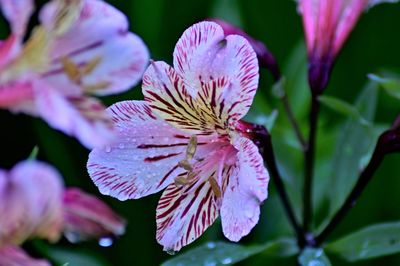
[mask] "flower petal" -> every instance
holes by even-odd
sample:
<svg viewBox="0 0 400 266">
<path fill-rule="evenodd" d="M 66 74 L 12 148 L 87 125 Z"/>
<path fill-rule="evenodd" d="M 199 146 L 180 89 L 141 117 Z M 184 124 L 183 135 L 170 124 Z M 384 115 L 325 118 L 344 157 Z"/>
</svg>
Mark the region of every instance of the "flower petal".
<svg viewBox="0 0 400 266">
<path fill-rule="evenodd" d="M 77 188 L 69 188 L 64 193 L 64 216 L 65 218 L 64 233 L 67 238 L 70 242 L 74 242 L 94 238 L 98 239 L 104 237 L 112 237 L 122 235 L 125 230 L 125 221 L 114 212 L 114 211 L 98 198 L 94 196 L 84 192 Z"/>
<path fill-rule="evenodd" d="M 15 246 L 7 246 L 0 248 L 0 265 L 5 266 L 27 266 L 25 265 L 34 266 L 51 266 L 51 264 L 45 260 L 40 259 L 36 259 L 29 256 L 24 250 L 19 247 Z"/>
<path fill-rule="evenodd" d="M 70 29 L 56 39 L 51 50 L 52 65 L 50 70 L 44 74 L 47 79 L 65 91 L 68 91 L 68 87 L 75 85 L 73 81 L 69 79 L 64 70 L 61 59 L 66 58 L 70 60 L 80 69 L 81 75 L 79 82 L 89 92 L 98 95 L 105 95 L 122 92 L 134 86 L 140 80 L 149 60 L 149 53 L 144 43 L 139 37 L 132 33 L 128 32 L 128 22 L 126 17 L 118 10 L 103 1 L 93 0 L 84 0 L 80 12 L 78 19 L 71 25 Z M 43 23 L 49 27 L 54 23 L 56 11 L 57 13 L 56 3 L 50 3 L 44 9 L 41 15 Z"/>
<path fill-rule="evenodd" d="M 12 33 L 22 39 L 24 36 L 26 29 L 28 23 L 31 15 L 34 9 L 34 0 L 0 0 L 0 4 L 4 15 L 11 25 L 11 29 Z"/>
<path fill-rule="evenodd" d="M 177 175 L 183 172 L 182 168 L 178 167 L 178 163 L 185 158 L 186 149 L 190 136 L 156 117 L 146 102 L 142 101 L 127 101 L 116 103 L 107 110 L 111 115 L 116 127 L 117 135 L 116 139 L 113 144 L 104 148 L 96 148 L 90 153 L 87 166 L 89 174 L 94 182 L 99 188 L 101 193 L 115 197 L 121 200 L 139 198 L 160 191 L 172 182 Z M 204 141 L 200 138 L 198 146 L 201 150 Z"/>
<path fill-rule="evenodd" d="M 230 241 L 238 241 L 244 236 L 248 234 L 257 223 L 259 219 L 260 209 L 260 205 L 268 196 L 267 190 L 269 178 L 269 174 L 263 165 L 263 160 L 256 146 L 247 138 L 241 137 L 235 141 L 234 146 L 238 150 L 237 157 L 237 164 L 232 174 L 229 178 L 229 182 L 224 192 L 221 209 L 221 220 L 224 234 Z"/>
<path fill-rule="evenodd" d="M 221 95 L 220 102 L 224 103 L 226 109 L 235 109 L 230 111 L 236 115 L 238 120 L 246 114 L 253 100 L 258 84 L 258 63 L 256 54 L 250 44 L 244 37 L 237 35 L 229 35 L 225 37 L 222 28 L 217 24 L 213 22 L 200 22 L 192 26 L 185 31 L 175 47 L 174 56 L 174 66 L 176 70 L 185 80 L 189 87 L 197 91 L 201 88 L 201 84 L 224 77 L 228 79 L 229 84 Z"/>
<path fill-rule="evenodd" d="M 110 142 L 113 137 L 113 130 L 111 120 L 107 114 L 101 102 L 93 98 L 83 96 L 71 97 L 66 97 L 44 82 L 40 81 L 35 81 L 35 99 L 39 114 L 43 119 L 53 127 L 63 132 L 68 135 L 76 137 L 84 145 L 89 148 L 104 145 Z"/>
<path fill-rule="evenodd" d="M 163 246 L 165 251 L 170 252 L 178 251 L 184 246 L 189 244 L 199 237 L 215 220 L 218 216 L 218 207 L 217 200 L 213 192 L 210 182 L 204 181 L 198 184 L 189 184 L 184 188 L 178 187 L 174 184 L 169 185 L 162 195 L 158 203 L 156 219 L 157 219 L 157 241 Z M 195 188 L 191 189 L 194 185 Z"/>
<path fill-rule="evenodd" d="M 0 171 L 0 212 L 8 215 L 0 217 L 0 246 L 7 244 L 20 244 L 27 239 L 34 236 L 45 238 L 51 241 L 57 240 L 61 234 L 63 218 L 61 205 L 62 189 L 62 183 L 61 178 L 55 169 L 43 163 L 32 161 L 26 161 L 18 164 L 8 173 Z"/>
</svg>

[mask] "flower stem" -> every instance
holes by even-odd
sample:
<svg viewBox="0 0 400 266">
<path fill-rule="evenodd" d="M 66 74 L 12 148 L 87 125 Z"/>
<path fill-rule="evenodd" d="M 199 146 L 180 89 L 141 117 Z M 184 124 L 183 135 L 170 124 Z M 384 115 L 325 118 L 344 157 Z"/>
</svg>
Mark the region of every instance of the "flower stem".
<svg viewBox="0 0 400 266">
<path fill-rule="evenodd" d="M 270 175 L 274 181 L 277 190 L 283 205 L 286 213 L 293 228 L 296 234 L 299 246 L 304 246 L 306 241 L 304 232 L 300 226 L 297 220 L 292 207 L 283 182 L 281 176 L 277 167 L 276 160 L 274 155 L 272 143 L 269 133 L 264 140 L 265 140 L 262 151 L 263 149 L 262 155 L 263 153 L 264 160 L 269 170 Z"/>
<path fill-rule="evenodd" d="M 304 152 L 305 158 L 304 186 L 303 189 L 303 228 L 306 233 L 310 230 L 310 226 L 312 219 L 312 192 L 313 178 L 315 159 L 315 147 L 317 132 L 317 126 L 319 110 L 319 103 L 317 98 L 317 94 L 312 93 L 312 98 L 310 116 L 310 127 L 308 143 Z"/>
<path fill-rule="evenodd" d="M 384 154 L 375 150 L 369 163 L 360 175 L 358 180 L 355 186 L 351 192 L 348 196 L 340 209 L 336 213 L 332 219 L 329 223 L 315 239 L 317 245 L 321 245 L 331 233 L 343 219 L 349 211 L 356 203 L 358 199 L 371 179 L 384 158 Z"/>
<path fill-rule="evenodd" d="M 368 164 L 361 173 L 353 189 L 341 207 L 336 213 L 330 222 L 315 239 L 316 245 L 321 245 L 342 220 L 350 210 L 356 203 L 359 198 L 387 154 L 400 152 L 400 113 L 396 119 L 392 127 L 380 135 L 372 156 Z"/>
</svg>

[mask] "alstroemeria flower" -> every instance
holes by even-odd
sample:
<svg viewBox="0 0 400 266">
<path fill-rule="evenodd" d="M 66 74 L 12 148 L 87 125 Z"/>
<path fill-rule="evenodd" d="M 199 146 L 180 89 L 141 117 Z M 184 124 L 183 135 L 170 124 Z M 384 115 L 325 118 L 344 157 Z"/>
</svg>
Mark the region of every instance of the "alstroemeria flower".
<svg viewBox="0 0 400 266">
<path fill-rule="evenodd" d="M 36 259 L 29 256 L 24 250 L 19 247 L 15 246 L 7 246 L 3 247 L 0 247 L 0 266 L 50 266 L 51 264 L 45 260 L 41 259 Z"/>
<path fill-rule="evenodd" d="M 37 237 L 47 239 L 53 242 L 58 240 L 62 232 L 63 226 L 62 196 L 63 190 L 62 179 L 55 169 L 43 163 L 32 161 L 26 161 L 20 163 L 13 167 L 10 171 L 0 170 L 0 214 L 0 247 L 5 245 L 12 244 L 18 245 L 30 238 Z"/>
<path fill-rule="evenodd" d="M 242 36 L 248 40 L 251 45 L 256 53 L 260 66 L 266 68 L 270 70 L 275 80 L 279 80 L 281 76 L 279 68 L 277 62 L 272 54 L 264 44 L 262 41 L 257 40 L 250 36 L 245 32 L 241 29 L 223 20 L 219 19 L 210 19 L 208 20 L 214 22 L 222 27 L 226 36 L 234 34 Z"/>
<path fill-rule="evenodd" d="M 64 226 L 64 234 L 69 241 L 73 242 L 91 239 L 99 239 L 105 237 L 111 237 L 123 235 L 125 231 L 125 221 L 110 208 L 96 197 L 86 193 L 77 188 L 69 188 L 64 193 L 64 217 L 65 221 Z"/>
<path fill-rule="evenodd" d="M 118 136 L 112 145 L 95 149 L 89 154 L 88 171 L 92 179 L 102 193 L 122 200 L 139 198 L 165 189 L 158 204 L 156 217 L 157 223 L 157 240 L 168 251 L 177 251 L 200 236 L 214 221 L 220 214 L 225 237 L 236 242 L 249 233 L 258 222 L 260 211 L 260 205 L 267 197 L 267 189 L 269 177 L 257 148 L 250 139 L 243 136 L 237 129 L 241 119 L 249 110 L 258 85 L 258 64 L 255 52 L 246 39 L 238 35 L 225 35 L 223 30 L 218 24 L 211 22 L 201 22 L 187 29 L 177 43 L 174 53 L 174 69 L 163 62 L 153 62 L 144 74 L 142 90 L 145 97 L 145 101 L 126 101 L 115 104 L 108 109 L 117 129 Z"/>
<path fill-rule="evenodd" d="M 129 32 L 127 18 L 120 12 L 101 0 L 54 0 L 45 5 L 39 16 L 41 23 L 32 33 L 26 43 L 22 43 L 27 22 L 33 10 L 32 0 L 2 0 L 0 3 L 4 13 L 11 25 L 12 33 L 9 38 L 0 44 L 0 107 L 16 112 L 22 112 L 41 117 L 53 127 L 79 139 L 84 146 L 91 147 L 107 143 L 113 136 L 112 124 L 103 106 L 93 95 L 101 96 L 125 91 L 137 83 L 140 79 L 148 63 L 149 55 L 146 47 L 140 38 Z"/>
<path fill-rule="evenodd" d="M 353 28 L 354 28 L 362 12 L 368 8 L 379 3 L 386 2 L 396 2 L 389 0 L 298 0 L 299 9 L 302 15 L 309 60 L 309 80 L 312 90 L 319 94 L 326 87 L 331 69 L 334 61 Z"/>
</svg>

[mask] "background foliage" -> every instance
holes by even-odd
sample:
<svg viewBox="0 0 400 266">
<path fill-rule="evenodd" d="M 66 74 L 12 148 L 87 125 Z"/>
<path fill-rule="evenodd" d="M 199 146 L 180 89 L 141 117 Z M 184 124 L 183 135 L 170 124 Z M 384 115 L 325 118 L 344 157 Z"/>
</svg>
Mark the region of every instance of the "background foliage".
<svg viewBox="0 0 400 266">
<path fill-rule="evenodd" d="M 143 38 L 155 60 L 172 61 L 172 52 L 177 40 L 184 30 L 192 24 L 208 17 L 217 16 L 241 26 L 252 36 L 263 41 L 275 55 L 287 79 L 286 88 L 297 117 L 301 122 L 306 133 L 309 93 L 305 83 L 306 67 L 301 20 L 296 11 L 295 1 L 289 0 L 218 0 L 189 1 L 181 0 L 141 0 L 120 1 L 108 1 L 124 12 L 131 22 L 131 30 Z M 367 74 L 383 69 L 400 69 L 399 32 L 400 4 L 386 4 L 375 7 L 363 15 L 337 61 L 326 94 L 353 104 L 368 80 Z M 372 138 L 366 129 L 346 128 L 347 117 L 326 106 L 322 107 L 318 145 L 315 196 L 317 211 L 316 227 L 320 226 L 324 219 L 350 188 L 367 152 Z M 85 167 L 88 153 L 77 141 L 51 129 L 42 121 L 22 115 L 15 116 L 6 111 L 0 111 L 2 152 L 0 156 L 0 168 L 7 168 L 27 157 L 36 144 L 39 148 L 39 159 L 50 162 L 60 170 L 67 184 L 82 187 L 87 191 L 99 194 L 87 175 Z M 105 265 L 157 265 L 171 257 L 155 241 L 155 209 L 159 195 L 154 195 L 140 200 L 123 202 L 107 197 L 102 197 L 129 221 L 127 233 L 108 248 L 101 247 L 95 243 L 85 243 L 76 247 L 62 241 L 62 249 L 49 249 L 49 253 L 59 257 L 84 256 L 75 260 L 85 260 L 85 256 L 100 257 L 98 263 Z M 400 220 L 400 178 L 399 155 L 390 155 L 384 162 L 356 206 L 330 238 L 335 239 L 371 224 Z M 280 102 L 271 94 L 272 79 L 270 74 L 263 70 L 259 89 L 249 120 L 265 122 L 269 113 L 274 109 L 278 109 L 277 121 L 272 130 L 273 141 L 277 148 L 280 167 L 286 179 L 291 198 L 299 215 L 301 205 L 299 199 L 302 178 L 301 157 L 293 133 L 288 133 L 290 128 Z M 269 191 L 270 195 L 263 207 L 260 223 L 241 243 L 264 244 L 270 240 L 290 236 L 292 232 L 271 181 Z M 374 130 L 379 130 L 379 125 L 389 125 L 400 108 L 400 103 L 379 89 L 366 95 L 360 111 L 364 118 L 374 122 Z M 240 263 L 244 265 L 295 265 L 295 257 L 284 258 L 272 257 L 267 247 L 261 254 L 251 257 Z M 224 240 L 218 221 L 200 239 L 182 251 L 187 251 L 208 240 Z M 400 265 L 400 255 L 392 255 L 387 257 L 355 263 L 351 265 Z M 142 99 L 139 86 L 127 93 L 102 99 L 107 105 L 126 99 Z M 328 250 L 327 254 L 333 265 L 349 265 L 344 260 Z M 3 19 L 0 27 L 3 37 L 9 32 Z M 249 254 L 260 247 L 254 245 Z M 357 154 L 361 144 L 364 150 Z M 76 255 L 69 255 L 70 250 Z M 338 164 L 344 167 L 339 169 Z"/>
</svg>

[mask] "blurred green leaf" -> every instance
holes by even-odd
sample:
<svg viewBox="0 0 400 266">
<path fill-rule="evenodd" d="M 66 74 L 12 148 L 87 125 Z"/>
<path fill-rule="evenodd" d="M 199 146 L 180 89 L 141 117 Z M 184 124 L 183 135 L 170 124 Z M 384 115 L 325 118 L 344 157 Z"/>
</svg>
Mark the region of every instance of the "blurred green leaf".
<svg viewBox="0 0 400 266">
<path fill-rule="evenodd" d="M 351 117 L 338 129 L 339 134 L 337 138 L 335 151 L 332 158 L 331 183 L 327 186 L 330 204 L 330 214 L 333 214 L 343 202 L 345 198 L 354 185 L 360 170 L 360 164 L 363 157 L 368 154 L 376 139 L 376 134 L 372 126 L 367 126 L 363 124 L 357 123 L 357 119 Z M 377 101 L 377 85 L 372 82 L 368 82 L 356 101 L 355 106 L 362 117 L 371 124 L 375 116 Z"/>
<path fill-rule="evenodd" d="M 330 96 L 319 96 L 318 99 L 321 103 L 333 110 L 346 116 L 358 121 L 362 124 L 368 125 L 369 123 L 368 121 L 364 119 L 356 107 L 340 99 Z"/>
<path fill-rule="evenodd" d="M 90 254 L 84 253 L 80 250 L 72 250 L 64 248 L 60 248 L 49 246 L 46 252 L 49 257 L 60 265 L 76 266 L 80 265 L 89 266 L 110 266 L 105 261 L 95 256 Z"/>
<path fill-rule="evenodd" d="M 367 227 L 327 245 L 326 250 L 336 253 L 342 257 L 349 261 L 355 261 L 368 259 L 400 252 L 400 222 L 378 224 Z"/>
<path fill-rule="evenodd" d="M 286 83 L 286 79 L 287 78 L 283 77 L 281 79 L 274 84 L 273 83 L 272 92 L 273 96 L 279 99 L 283 98 L 285 95 L 285 90 L 284 88 Z"/>
<path fill-rule="evenodd" d="M 330 266 L 331 264 L 329 260 L 326 256 L 322 248 L 306 248 L 301 254 L 298 259 L 300 265 L 303 266 Z"/>
<path fill-rule="evenodd" d="M 259 245 L 245 246 L 223 242 L 210 242 L 188 251 L 163 263 L 162 266 L 185 266 L 222 265 L 229 265 L 243 260 L 253 255 L 262 253 L 263 255 L 280 256 L 286 257 L 287 256 L 291 256 L 297 253 L 298 251 L 295 240 L 290 239 L 282 239 Z"/>
<path fill-rule="evenodd" d="M 230 23 L 238 27 L 242 27 L 243 25 L 242 21 L 242 17 L 239 6 L 238 0 L 215 0 L 211 10 L 211 16 L 215 18 L 219 18 L 225 20 Z"/>
<path fill-rule="evenodd" d="M 378 83 L 384 90 L 387 94 L 395 98 L 400 99 L 400 79 L 395 78 L 391 77 L 390 78 L 386 77 L 382 77 L 375 74 L 370 74 L 368 75 L 369 79 L 370 79 Z"/>
<path fill-rule="evenodd" d="M 38 146 L 34 146 L 34 147 L 31 152 L 28 158 L 29 160 L 33 160 L 37 159 L 38 151 L 39 153 L 39 148 Z"/>
</svg>

